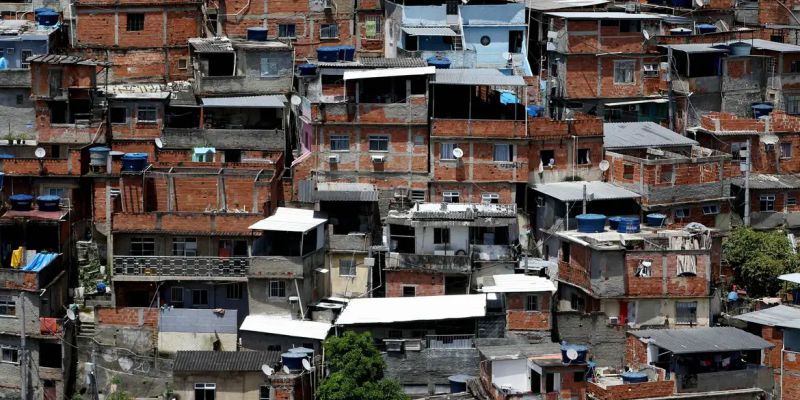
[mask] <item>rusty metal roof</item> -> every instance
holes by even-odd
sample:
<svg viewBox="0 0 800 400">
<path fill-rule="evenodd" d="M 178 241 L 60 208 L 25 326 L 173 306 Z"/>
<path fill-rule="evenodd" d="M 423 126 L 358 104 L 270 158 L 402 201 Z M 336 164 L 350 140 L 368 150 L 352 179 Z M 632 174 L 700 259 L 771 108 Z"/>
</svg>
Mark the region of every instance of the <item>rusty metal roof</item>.
<svg viewBox="0 0 800 400">
<path fill-rule="evenodd" d="M 100 65 L 111 66 L 111 62 L 102 61 L 75 56 L 59 55 L 50 54 L 48 55 L 35 55 L 27 59 L 27 62 L 32 63 L 61 64 L 95 65 Z"/>
</svg>

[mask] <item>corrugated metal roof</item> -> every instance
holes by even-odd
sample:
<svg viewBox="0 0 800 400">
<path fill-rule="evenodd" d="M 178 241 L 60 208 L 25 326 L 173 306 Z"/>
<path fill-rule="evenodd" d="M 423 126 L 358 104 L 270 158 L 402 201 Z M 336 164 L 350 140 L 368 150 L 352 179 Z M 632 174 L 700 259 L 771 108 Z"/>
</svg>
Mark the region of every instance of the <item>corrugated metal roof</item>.
<svg viewBox="0 0 800 400">
<path fill-rule="evenodd" d="M 487 277 L 483 277 L 483 286 L 477 290 L 484 293 L 518 293 L 541 292 L 547 292 L 556 293 L 556 288 L 552 281 L 546 278 L 537 276 L 518 274 L 504 274 L 500 275 L 495 275 Z"/>
<path fill-rule="evenodd" d="M 642 148 L 672 146 L 685 146 L 698 145 L 698 142 L 653 122 L 625 122 L 623 123 L 604 123 L 604 146 L 607 150 L 630 148 Z"/>
<path fill-rule="evenodd" d="M 154 99 L 158 100 L 167 99 L 170 95 L 170 90 L 166 84 L 120 84 L 116 85 L 107 85 L 107 93 L 111 95 L 116 99 Z"/>
<path fill-rule="evenodd" d="M 280 361 L 280 351 L 177 351 L 173 371 L 177 373 L 182 372 L 231 372 L 260 371 L 263 364 L 273 364 Z"/>
<path fill-rule="evenodd" d="M 402 27 L 403 31 L 412 36 L 458 36 L 458 34 L 454 31 L 448 27 Z"/>
<path fill-rule="evenodd" d="M 195 52 L 204 53 L 218 53 L 233 52 L 234 50 L 231 41 L 227 38 L 188 38 L 189 45 L 194 48 Z"/>
<path fill-rule="evenodd" d="M 113 65 L 109 62 L 99 61 L 97 60 L 74 56 L 58 55 L 48 54 L 50 55 L 37 55 L 27 58 L 27 62 L 32 63 L 61 64 L 97 65 L 104 65 L 108 66 Z"/>
<path fill-rule="evenodd" d="M 295 320 L 285 317 L 269 315 L 255 315 L 251 314 L 246 317 L 239 330 L 293 337 L 308 338 L 322 340 L 326 338 L 332 326 L 330 323 L 314 321 L 299 320 Z"/>
<path fill-rule="evenodd" d="M 338 325 L 373 324 L 386 324 L 399 322 L 456 319 L 483 317 L 486 313 L 486 294 L 475 294 L 473 295 L 450 295 L 407 297 L 370 298 L 359 298 L 351 299 L 334 324 Z"/>
<path fill-rule="evenodd" d="M 256 96 L 220 97 L 205 97 L 201 98 L 203 107 L 226 107 L 249 108 L 284 108 L 286 99 L 284 95 L 258 95 Z"/>
<path fill-rule="evenodd" d="M 426 67 L 396 68 L 373 69 L 367 70 L 345 71 L 343 77 L 345 81 L 349 80 L 362 79 L 379 78 L 401 76 L 433 75 L 436 70 L 434 66 L 424 66 Z"/>
<path fill-rule="evenodd" d="M 437 69 L 436 72 L 434 84 L 461 85 L 475 85 L 498 86 L 526 86 L 524 79 L 520 76 L 512 75 L 506 75 L 495 69 Z"/>
<path fill-rule="evenodd" d="M 776 326 L 789 321 L 800 319 L 800 308 L 784 305 L 779 305 L 761 310 L 747 313 L 732 317 L 735 319 L 767 326 Z"/>
<path fill-rule="evenodd" d="M 659 47 L 667 48 L 671 48 L 676 51 L 679 51 L 687 53 L 725 53 L 729 51 L 728 48 L 723 46 L 705 43 L 695 43 L 691 44 L 683 44 L 661 45 Z"/>
<path fill-rule="evenodd" d="M 366 183 L 327 182 L 321 182 L 317 184 L 316 201 L 350 201 L 373 202 L 378 201 L 378 197 L 379 193 L 374 185 Z"/>
<path fill-rule="evenodd" d="M 800 177 L 792 175 L 755 174 L 750 176 L 749 185 L 751 189 L 796 189 L 800 188 Z M 744 187 L 744 178 L 733 178 L 731 181 L 732 184 L 739 187 Z"/>
<path fill-rule="evenodd" d="M 728 43 L 731 43 L 740 41 L 751 44 L 755 49 L 772 51 L 784 53 L 800 53 L 800 46 L 786 43 L 781 43 L 760 39 L 753 39 L 749 40 L 733 40 Z"/>
<path fill-rule="evenodd" d="M 545 342 L 532 344 L 524 343 L 518 343 L 498 345 L 477 345 L 477 350 L 485 359 L 492 360 L 504 360 L 525 359 L 529 357 L 556 354 L 561 354 L 560 344 L 552 342 Z"/>
<path fill-rule="evenodd" d="M 516 219 L 517 215 L 516 204 L 503 204 L 481 203 L 472 204 L 468 203 L 417 203 L 410 209 L 406 211 L 391 210 L 388 216 L 388 218 L 399 219 L 405 218 L 415 220 L 446 220 L 471 221 L 480 218 L 512 218 Z"/>
<path fill-rule="evenodd" d="M 634 336 L 645 339 L 651 339 L 656 346 L 676 354 L 681 354 L 751 350 L 760 350 L 773 347 L 773 345 L 762 338 L 733 327 L 699 327 L 688 329 L 652 329 L 628 331 Z"/>
<path fill-rule="evenodd" d="M 256 230 L 299 232 L 306 232 L 326 222 L 326 218 L 318 217 L 314 210 L 301 209 L 297 208 L 278 207 L 275 214 L 252 225 L 247 229 Z"/>
<path fill-rule="evenodd" d="M 579 181 L 577 182 L 560 182 L 536 185 L 534 191 L 547 195 L 561 201 L 578 201 L 583 199 L 583 189 L 585 184 L 587 194 L 592 196 L 593 200 L 635 199 L 641 196 L 636 193 L 610 183 L 595 181 Z"/>
<path fill-rule="evenodd" d="M 568 19 L 588 19 L 593 20 L 598 19 L 616 19 L 620 20 L 625 19 L 635 20 L 654 19 L 661 19 L 665 16 L 655 14 L 637 13 L 613 12 L 550 12 L 545 15 Z"/>
<path fill-rule="evenodd" d="M 544 11 L 574 8 L 586 7 L 610 3 L 606 0 L 512 0 L 513 2 L 520 3 L 524 3 L 530 9 L 538 11 Z"/>
</svg>

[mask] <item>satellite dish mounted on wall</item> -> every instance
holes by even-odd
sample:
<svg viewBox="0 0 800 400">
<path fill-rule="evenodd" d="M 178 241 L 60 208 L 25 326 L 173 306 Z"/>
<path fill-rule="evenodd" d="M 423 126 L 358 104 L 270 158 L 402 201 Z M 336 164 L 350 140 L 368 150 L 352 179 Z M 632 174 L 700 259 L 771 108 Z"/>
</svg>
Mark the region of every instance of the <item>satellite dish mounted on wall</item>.
<svg viewBox="0 0 800 400">
<path fill-rule="evenodd" d="M 67 318 L 71 321 L 75 321 L 76 320 L 76 316 L 74 311 L 70 308 L 68 308 L 66 312 L 66 314 Z"/>
<path fill-rule="evenodd" d="M 311 363 L 310 363 L 308 359 L 302 359 L 302 364 L 303 368 L 307 371 L 311 371 L 312 369 Z"/>
<path fill-rule="evenodd" d="M 44 148 L 40 147 L 38 147 L 35 151 L 35 153 L 34 153 L 37 158 L 44 158 L 46 155 L 46 151 Z"/>
<path fill-rule="evenodd" d="M 302 103 L 302 99 L 298 96 L 296 95 L 292 95 L 290 99 L 291 104 L 297 106 L 298 106 Z"/>
<path fill-rule="evenodd" d="M 162 149 L 163 147 L 163 142 L 161 138 L 155 138 L 154 143 L 155 141 L 155 145 L 158 149 Z"/>
<path fill-rule="evenodd" d="M 456 147 L 456 148 L 453 149 L 452 154 L 455 157 L 453 158 L 459 159 L 463 157 L 464 153 L 462 149 Z"/>
<path fill-rule="evenodd" d="M 267 376 L 271 376 L 274 372 L 274 371 L 269 365 L 265 364 L 264 363 L 261 367 L 262 372 Z"/>
<path fill-rule="evenodd" d="M 642 33 L 645 40 L 650 40 L 650 36 L 649 32 L 645 31 L 647 30 L 642 30 Z"/>
<path fill-rule="evenodd" d="M 282 369 L 282 371 L 286 374 L 291 374 L 291 369 L 290 371 L 289 367 L 284 365 Z"/>
<path fill-rule="evenodd" d="M 604 172 L 608 170 L 610 167 L 610 163 L 606 160 L 601 160 L 598 166 L 600 170 Z"/>
<path fill-rule="evenodd" d="M 567 350 L 566 354 L 568 359 L 572 361 L 576 360 L 578 357 L 578 353 L 575 349 L 571 348 Z"/>
<path fill-rule="evenodd" d="M 703 7 L 705 4 L 704 5 L 704 0 L 695 0 L 695 4 L 699 7 Z"/>
</svg>

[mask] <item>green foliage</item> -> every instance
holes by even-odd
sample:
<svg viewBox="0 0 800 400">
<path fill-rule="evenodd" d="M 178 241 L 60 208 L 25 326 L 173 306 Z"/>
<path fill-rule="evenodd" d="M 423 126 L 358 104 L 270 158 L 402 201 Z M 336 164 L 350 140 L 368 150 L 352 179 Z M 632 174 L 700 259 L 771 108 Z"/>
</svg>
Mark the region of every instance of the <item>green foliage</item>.
<svg viewBox="0 0 800 400">
<path fill-rule="evenodd" d="M 342 337 L 333 337 L 326 339 L 324 345 L 325 349 L 326 363 L 331 373 L 318 388 L 317 395 L 320 400 L 407 400 L 408 398 L 403 392 L 401 386 L 395 381 L 383 378 L 385 363 L 380 353 L 375 346 L 369 333 L 358 334 L 348 330 Z"/>
<path fill-rule="evenodd" d="M 747 228 L 738 228 L 732 232 L 723 246 L 723 257 L 734 270 L 734 283 L 748 291 L 748 296 L 753 297 L 774 296 L 780 293 L 781 287 L 781 281 L 777 279 L 779 275 L 796 271 L 800 265 L 798 255 L 794 254 L 785 233 L 781 231 L 771 231 L 765 232 L 757 231 Z"/>
</svg>

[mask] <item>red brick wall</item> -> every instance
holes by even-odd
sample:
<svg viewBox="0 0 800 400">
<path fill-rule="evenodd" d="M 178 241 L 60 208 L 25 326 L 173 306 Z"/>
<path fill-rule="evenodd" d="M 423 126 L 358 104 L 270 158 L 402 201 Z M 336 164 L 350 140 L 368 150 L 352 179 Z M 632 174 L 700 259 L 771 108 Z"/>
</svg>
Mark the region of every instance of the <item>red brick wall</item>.
<svg viewBox="0 0 800 400">
<path fill-rule="evenodd" d="M 570 258 L 569 262 L 562 261 L 562 250 L 559 248 L 559 278 L 575 285 L 591 291 L 590 275 L 591 265 L 590 267 L 591 255 L 591 250 L 576 243 L 570 243 Z"/>
<path fill-rule="evenodd" d="M 416 286 L 416 296 L 429 296 L 444 295 L 444 275 L 430 273 L 411 271 L 386 271 L 386 297 L 402 297 L 403 293 L 403 286 Z"/>
<path fill-rule="evenodd" d="M 625 254 L 626 282 L 626 294 L 630 296 L 643 297 L 686 296 L 707 296 L 709 291 L 709 283 L 706 277 L 710 262 L 710 254 L 696 254 L 697 273 L 695 276 L 677 276 L 677 252 L 668 252 L 644 251 L 640 252 L 630 251 Z M 636 277 L 635 273 L 642 260 L 652 261 L 650 277 Z M 663 262 L 665 255 L 667 264 L 666 277 L 666 289 L 661 289 L 665 278 L 663 272 Z"/>
<path fill-rule="evenodd" d="M 97 307 L 95 310 L 95 321 L 99 324 L 130 326 L 144 326 L 154 330 L 158 328 L 159 309 L 155 308 L 126 307 L 118 308 L 113 308 Z M 142 316 L 142 324 L 140 324 L 140 316 Z"/>
<path fill-rule="evenodd" d="M 131 13 L 144 13 L 144 29 L 140 31 L 127 31 L 127 11 L 98 12 L 99 8 L 91 7 L 86 9 L 79 7 L 77 18 L 76 40 L 79 47 L 109 47 L 116 46 L 120 49 L 145 48 L 160 48 L 164 46 L 187 46 L 188 38 L 200 36 L 200 10 L 191 11 L 184 8 L 164 7 L 164 2 L 158 2 L 157 9 L 149 8 L 141 10 L 137 9 L 130 9 Z"/>
<path fill-rule="evenodd" d="M 636 337 L 632 335 L 627 335 L 625 345 L 625 365 L 638 365 L 647 364 L 647 346 Z"/>
<path fill-rule="evenodd" d="M 800 353 L 786 351 L 783 356 L 783 365 L 784 369 L 782 389 L 782 398 L 787 400 L 792 399 L 800 399 Z"/>
<path fill-rule="evenodd" d="M 675 382 L 670 380 L 633 384 L 615 385 L 604 388 L 594 383 L 589 383 L 587 390 L 596 400 L 629 400 L 671 396 L 675 390 Z"/>
<path fill-rule="evenodd" d="M 658 63 L 657 57 L 636 55 L 626 56 L 598 57 L 594 55 L 570 55 L 566 62 L 566 73 L 565 82 L 566 86 L 565 97 L 570 98 L 594 98 L 598 97 L 611 98 L 619 98 L 654 95 L 658 93 L 658 78 L 642 78 L 643 63 Z M 634 82 L 622 84 L 614 82 L 614 62 L 624 60 L 635 61 L 634 74 Z M 602 75 L 600 79 L 600 93 L 597 88 L 598 76 L 598 66 Z M 618 40 L 620 46 L 624 47 L 628 44 L 628 39 Z M 641 38 L 638 32 L 637 42 L 641 43 Z M 644 84 L 646 80 L 649 84 Z"/>
<path fill-rule="evenodd" d="M 549 293 L 533 294 L 529 294 L 538 296 L 538 307 L 539 311 L 526 311 L 525 309 L 528 293 L 512 293 L 506 295 L 507 319 L 507 330 L 549 330 L 551 327 L 550 298 Z"/>
</svg>

